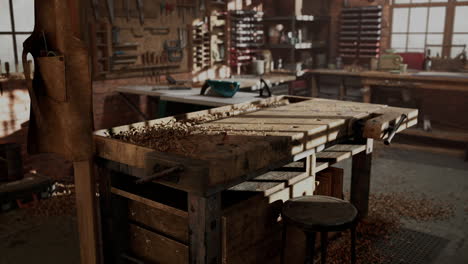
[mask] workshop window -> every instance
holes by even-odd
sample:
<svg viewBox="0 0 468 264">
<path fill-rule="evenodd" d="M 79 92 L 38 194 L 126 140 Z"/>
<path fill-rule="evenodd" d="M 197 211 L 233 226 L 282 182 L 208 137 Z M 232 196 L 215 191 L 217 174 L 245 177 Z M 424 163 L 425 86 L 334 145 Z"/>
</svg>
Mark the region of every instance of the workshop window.
<svg viewBox="0 0 468 264">
<path fill-rule="evenodd" d="M 4 63 L 7 62 L 10 64 L 10 71 L 15 72 L 22 72 L 23 70 L 21 58 L 23 42 L 31 33 L 34 27 L 34 0 L 0 0 L 0 51 L 1 69 L 5 72 Z"/>
<path fill-rule="evenodd" d="M 468 43 L 468 4 L 468 0 L 393 0 L 391 46 L 398 52 L 423 52 L 430 48 L 432 56 L 449 56 L 454 57 L 459 54 Z"/>
</svg>

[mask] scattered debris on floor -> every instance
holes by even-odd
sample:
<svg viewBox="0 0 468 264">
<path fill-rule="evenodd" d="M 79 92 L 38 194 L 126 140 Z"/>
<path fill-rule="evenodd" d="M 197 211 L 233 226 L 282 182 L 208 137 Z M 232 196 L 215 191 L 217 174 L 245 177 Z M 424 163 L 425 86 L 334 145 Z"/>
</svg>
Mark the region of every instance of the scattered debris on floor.
<svg viewBox="0 0 468 264">
<path fill-rule="evenodd" d="M 382 254 L 376 246 L 377 242 L 384 242 L 386 247 L 393 247 L 390 235 L 399 231 L 402 227 L 401 218 L 419 222 L 447 220 L 454 215 L 454 210 L 453 205 L 445 203 L 424 197 L 412 197 L 411 194 L 399 193 L 390 193 L 388 194 L 371 194 L 370 199 L 369 216 L 360 223 L 357 228 L 357 262 L 379 264 L 387 263 L 390 256 Z M 329 250 L 329 263 L 335 264 L 346 263 L 350 263 L 350 236 L 349 231 L 343 233 L 337 240 L 330 243 Z"/>
<path fill-rule="evenodd" d="M 26 209 L 27 214 L 33 216 L 45 217 L 56 216 L 76 216 L 75 194 L 74 185 L 70 184 L 54 183 L 54 190 L 50 198 L 41 200 L 35 206 Z"/>
</svg>

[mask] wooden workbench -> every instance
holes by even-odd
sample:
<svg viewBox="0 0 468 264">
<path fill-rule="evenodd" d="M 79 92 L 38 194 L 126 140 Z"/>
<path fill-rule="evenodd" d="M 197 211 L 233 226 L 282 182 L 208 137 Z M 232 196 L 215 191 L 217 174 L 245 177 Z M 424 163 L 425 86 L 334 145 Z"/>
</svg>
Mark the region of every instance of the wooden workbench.
<svg viewBox="0 0 468 264">
<path fill-rule="evenodd" d="M 402 87 L 424 89 L 447 91 L 457 91 L 468 92 L 468 73 L 449 73 L 425 72 L 398 74 L 393 74 L 389 72 L 372 71 L 352 72 L 341 70 L 315 69 L 317 70 L 307 70 L 307 73 L 312 75 L 311 78 L 311 82 L 312 96 L 317 98 L 319 89 L 319 84 L 318 86 L 320 76 L 335 76 L 339 78 L 350 77 L 359 77 L 363 86 L 363 98 L 364 102 L 371 103 L 372 89 L 373 86 L 377 86 Z M 345 94 L 345 89 L 344 84 L 341 84 L 339 88 L 339 96 L 341 100 Z"/>
<path fill-rule="evenodd" d="M 209 96 L 204 96 L 200 95 L 201 88 L 195 88 L 193 87 L 189 90 L 169 90 L 154 89 L 158 86 L 176 87 L 181 85 L 131 85 L 127 86 L 121 86 L 116 88 L 114 92 L 118 92 L 131 109 L 137 113 L 143 121 L 148 120 L 145 114 L 127 98 L 126 94 L 140 95 L 153 97 L 158 99 L 158 117 L 166 117 L 167 103 L 169 102 L 182 103 L 201 106 L 215 107 L 250 102 L 258 100 L 258 95 L 259 94 L 239 91 L 232 98 Z M 268 84 L 271 87 L 294 81 L 296 80 L 296 76 L 288 74 L 272 73 L 261 76 L 239 76 L 234 78 L 220 79 L 221 81 L 240 82 L 240 89 L 247 89 L 251 91 L 259 90 L 262 85 L 260 79 L 263 78 Z"/>
<path fill-rule="evenodd" d="M 329 148 L 340 142 L 361 145 L 365 151 L 353 153 L 353 165 L 351 185 L 351 200 L 357 207 L 362 217 L 367 214 L 373 140 L 386 138 L 389 127 L 404 115 L 408 117 L 397 130 L 400 131 L 417 123 L 418 110 L 408 109 L 369 104 L 286 96 L 279 96 L 253 103 L 247 103 L 221 107 L 208 110 L 185 114 L 179 117 L 170 117 L 97 131 L 95 135 L 96 153 L 99 158 L 101 199 L 109 201 L 108 194 L 112 186 L 112 177 L 118 177 L 115 173 L 140 178 L 145 178 L 165 168 L 182 166 L 184 168 L 156 181 L 159 184 L 187 193 L 187 211 L 176 213 L 188 218 L 188 256 L 184 255 L 189 259 L 189 263 L 221 263 L 221 192 L 273 169 L 295 161 L 307 158 L 315 164 L 315 155 L 326 148 L 330 149 L 321 157 L 339 160 L 338 156 L 343 156 L 343 150 Z M 176 147 L 159 152 L 147 146 L 133 144 L 127 141 L 116 139 L 116 135 L 133 131 L 149 126 L 156 126 L 182 120 L 198 120 L 198 129 L 205 132 L 192 134 L 177 140 Z M 103 222 L 108 224 L 106 216 L 117 221 L 124 221 L 111 213 L 102 212 Z M 104 210 L 114 206 L 104 203 Z M 114 234 L 115 241 L 119 235 Z"/>
</svg>

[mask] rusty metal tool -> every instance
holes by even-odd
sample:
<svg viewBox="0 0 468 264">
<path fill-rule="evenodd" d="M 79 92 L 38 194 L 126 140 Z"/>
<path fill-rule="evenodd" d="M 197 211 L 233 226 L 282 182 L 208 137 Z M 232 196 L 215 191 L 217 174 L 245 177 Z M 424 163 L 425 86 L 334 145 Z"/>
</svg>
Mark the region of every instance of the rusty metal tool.
<svg viewBox="0 0 468 264">
<path fill-rule="evenodd" d="M 114 7 L 114 0 L 106 0 L 106 6 L 108 11 L 110 24 L 113 25 L 115 20 Z"/>
<path fill-rule="evenodd" d="M 396 124 L 389 127 L 388 131 L 388 135 L 387 139 L 384 140 L 384 144 L 386 145 L 390 145 L 393 138 L 398 131 L 400 127 L 403 123 L 408 117 L 406 114 L 402 114 L 399 120 Z"/>
<path fill-rule="evenodd" d="M 139 12 L 139 16 L 140 24 L 143 25 L 144 23 L 144 15 L 143 4 L 143 0 L 136 0 L 138 12 Z"/>
<path fill-rule="evenodd" d="M 165 35 L 169 34 L 170 30 L 170 28 L 168 27 L 145 27 L 144 30 L 149 31 L 151 35 Z"/>
<path fill-rule="evenodd" d="M 99 5 L 98 0 L 92 0 L 92 7 L 94 15 L 96 20 L 100 20 L 99 9 Z"/>
<path fill-rule="evenodd" d="M 124 7 L 125 9 L 127 22 L 130 21 L 130 5 L 129 1 L 131 0 L 124 0 Z"/>
</svg>

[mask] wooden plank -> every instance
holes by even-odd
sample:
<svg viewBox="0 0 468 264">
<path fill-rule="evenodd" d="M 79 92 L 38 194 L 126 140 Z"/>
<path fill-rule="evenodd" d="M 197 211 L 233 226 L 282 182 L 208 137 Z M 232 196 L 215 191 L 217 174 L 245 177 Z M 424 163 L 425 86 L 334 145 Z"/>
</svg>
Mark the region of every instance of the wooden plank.
<svg viewBox="0 0 468 264">
<path fill-rule="evenodd" d="M 188 197 L 189 219 L 189 259 L 188 263 L 193 264 L 218 264 L 222 262 L 221 249 L 222 240 L 221 231 L 221 197 L 220 192 L 209 197 L 205 197 L 194 195 L 189 193 Z"/>
<path fill-rule="evenodd" d="M 290 196 L 291 190 L 289 187 L 282 190 L 272 194 L 269 197 L 268 195 L 269 203 L 273 203 L 277 201 L 281 201 L 285 202 L 291 198 Z"/>
<path fill-rule="evenodd" d="M 387 135 L 387 131 L 391 125 L 391 124 L 395 124 L 401 119 L 403 114 L 407 115 L 407 119 L 403 122 L 398 131 L 401 131 L 417 124 L 418 110 L 414 109 L 408 109 L 393 107 L 389 107 L 380 111 L 376 111 L 373 115 L 377 116 L 367 121 L 364 126 L 363 136 L 368 138 L 379 139 L 384 139 Z"/>
<path fill-rule="evenodd" d="M 247 181 L 233 187 L 229 188 L 229 191 L 253 192 L 257 192 L 261 193 L 265 196 L 269 196 L 272 194 L 284 189 L 286 187 L 284 182 L 271 182 L 251 181 Z"/>
<path fill-rule="evenodd" d="M 171 264 L 184 264 L 188 263 L 188 255 L 189 251 L 188 246 L 140 227 L 133 224 L 129 224 L 129 234 L 130 232 L 129 241 L 131 250 L 134 255 L 147 261 L 152 263 Z"/>
<path fill-rule="evenodd" d="M 81 257 L 89 263 L 97 263 L 99 255 L 97 251 L 98 247 L 98 234 L 99 228 L 98 226 L 97 213 L 96 183 L 94 175 L 94 169 L 92 161 L 87 161 L 73 162 L 75 179 L 76 199 L 77 215 L 78 229 L 80 240 L 80 247 Z"/>
<path fill-rule="evenodd" d="M 316 164 L 315 171 L 318 172 L 319 172 L 329 167 L 329 162 L 317 162 Z"/>
<path fill-rule="evenodd" d="M 250 181 L 255 182 L 260 182 L 262 183 L 266 181 L 273 186 L 273 183 L 284 182 L 287 186 L 292 185 L 308 177 L 307 173 L 305 172 L 291 171 L 272 171 L 254 178 Z M 283 189 L 285 187 L 284 183 L 283 185 Z M 275 190 L 275 192 L 277 191 L 279 190 Z"/>
<path fill-rule="evenodd" d="M 324 150 L 324 152 L 349 152 L 353 155 L 355 155 L 361 152 L 366 150 L 366 145 L 360 145 L 342 144 L 336 144 Z"/>
<path fill-rule="evenodd" d="M 316 154 L 317 160 L 319 161 L 323 161 L 331 163 L 336 163 L 343 160 L 352 157 L 351 152 L 346 152 L 328 151 L 324 151 Z"/>
<path fill-rule="evenodd" d="M 368 210 L 370 187 L 370 182 L 372 159 L 372 153 L 373 139 L 367 139 L 366 144 L 367 148 L 366 151 L 353 156 L 352 161 L 351 189 L 351 196 L 350 200 L 356 207 L 358 209 L 359 217 L 363 217 L 367 216 Z"/>
<path fill-rule="evenodd" d="M 301 181 L 296 183 L 291 186 L 291 198 L 294 198 L 307 195 L 313 195 L 313 193 L 315 189 L 315 176 L 311 176 Z"/>
<path fill-rule="evenodd" d="M 300 125 L 326 125 L 333 128 L 339 126 L 347 124 L 347 120 L 343 119 L 336 118 L 332 119 L 320 118 L 307 117 L 309 118 L 286 117 L 266 116 L 258 117 L 254 115 L 244 115 L 236 117 L 222 119 L 211 122 L 211 123 L 234 124 L 260 124 L 264 125 L 269 124 L 277 124 Z"/>
<path fill-rule="evenodd" d="M 188 213 L 182 210 L 151 200 L 135 194 L 127 192 L 117 188 L 113 187 L 111 187 L 111 192 L 114 194 L 127 198 L 127 199 L 141 203 L 149 207 L 175 215 L 180 217 L 184 217 L 187 218 L 188 214 Z"/>
<path fill-rule="evenodd" d="M 252 131 L 263 132 L 272 132 L 270 131 L 279 132 L 300 132 L 307 133 L 307 135 L 311 135 L 325 132 L 327 129 L 327 125 L 310 125 L 298 124 L 294 125 L 284 124 L 235 124 L 213 123 L 207 123 L 200 126 L 209 128 L 210 130 L 227 131 L 243 131 L 248 132 Z"/>
<path fill-rule="evenodd" d="M 267 238 L 273 236 L 280 237 L 281 224 L 278 220 L 282 209 L 282 202 L 278 201 L 270 204 L 268 199 L 261 194 L 259 194 L 232 206 L 224 210 L 222 219 L 223 225 L 223 263 L 238 263 L 236 260 L 239 253 L 244 252 L 252 248 L 257 248 Z M 262 255 L 262 252 L 251 252 L 253 257 Z M 264 261 L 258 262 L 263 263 Z"/>
</svg>

